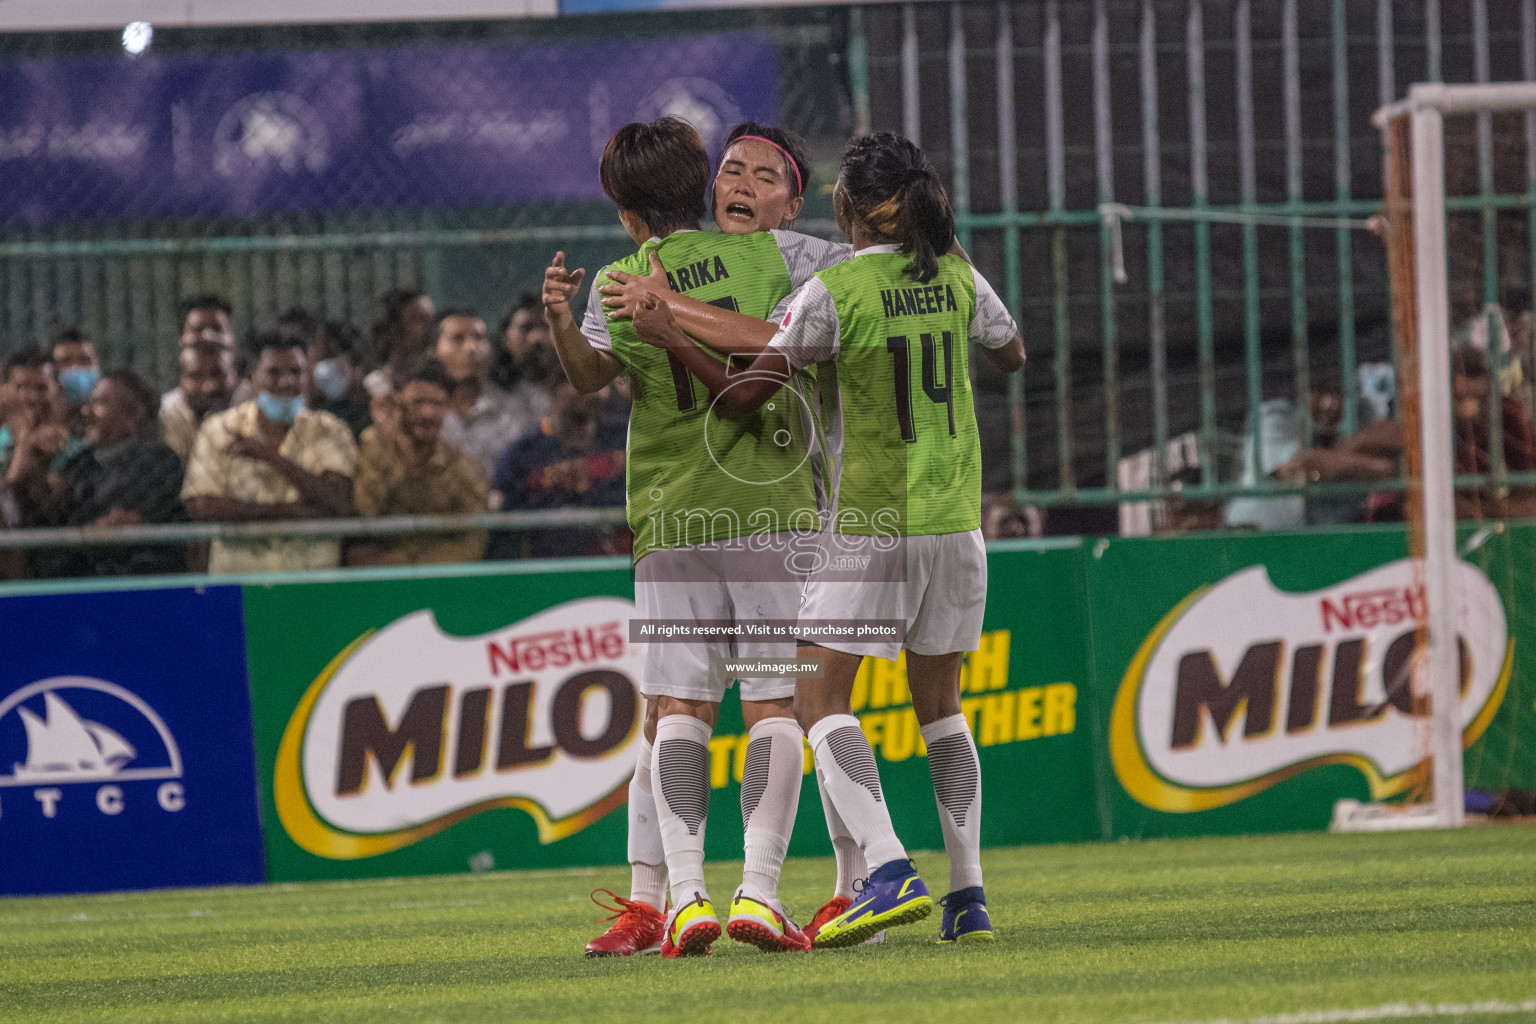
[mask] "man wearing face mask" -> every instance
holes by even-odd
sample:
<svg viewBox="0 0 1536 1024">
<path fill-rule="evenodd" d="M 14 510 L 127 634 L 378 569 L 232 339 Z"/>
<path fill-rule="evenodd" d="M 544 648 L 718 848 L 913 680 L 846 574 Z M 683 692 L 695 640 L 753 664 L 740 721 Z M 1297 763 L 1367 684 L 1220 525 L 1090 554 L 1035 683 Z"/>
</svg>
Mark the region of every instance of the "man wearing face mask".
<svg viewBox="0 0 1536 1024">
<path fill-rule="evenodd" d="M 36 525 L 114 527 L 185 520 L 180 495 L 182 463 L 172 450 L 152 436 L 157 396 L 147 383 L 132 370 L 120 369 L 104 372 L 82 410 L 85 447 L 51 471 L 42 460 L 31 459 L 19 465 L 19 487 L 32 523 Z M 50 576 L 136 575 L 183 571 L 186 553 L 179 545 L 135 545 L 98 545 L 38 551 L 34 560 L 35 575 Z"/>
<path fill-rule="evenodd" d="M 346 322 L 330 321 L 321 325 L 312 335 L 308 347 L 311 369 L 312 389 L 309 400 L 310 408 L 323 410 L 342 420 L 357 438 L 373 421 L 371 407 L 372 398 L 364 383 L 365 369 L 359 350 L 360 331 Z"/>
<path fill-rule="evenodd" d="M 352 481 L 358 448 L 345 424 L 325 411 L 305 409 L 303 388 L 308 356 L 302 342 L 273 333 L 256 336 L 252 345 L 258 356 L 251 380 L 258 391 L 256 399 L 209 417 L 200 429 L 188 467 L 182 494 L 194 521 L 235 522 L 352 517 Z M 339 564 L 339 543 L 334 538 L 267 537 L 248 540 L 215 541 L 210 552 L 209 573 L 267 572 L 330 568 Z"/>
<path fill-rule="evenodd" d="M 179 376 L 177 392 L 180 400 L 174 403 L 161 402 L 159 413 L 161 435 L 167 445 L 184 461 L 189 458 L 199 429 L 206 417 L 229 408 L 236 383 L 235 359 L 231 350 L 213 341 L 200 339 L 181 348 L 178 354 Z"/>
<path fill-rule="evenodd" d="M 67 411 L 71 436 L 78 436 L 82 430 L 81 413 L 100 377 L 100 369 L 93 343 L 83 331 L 71 325 L 63 325 L 54 329 L 49 336 L 50 355 L 62 400 Z"/>
</svg>

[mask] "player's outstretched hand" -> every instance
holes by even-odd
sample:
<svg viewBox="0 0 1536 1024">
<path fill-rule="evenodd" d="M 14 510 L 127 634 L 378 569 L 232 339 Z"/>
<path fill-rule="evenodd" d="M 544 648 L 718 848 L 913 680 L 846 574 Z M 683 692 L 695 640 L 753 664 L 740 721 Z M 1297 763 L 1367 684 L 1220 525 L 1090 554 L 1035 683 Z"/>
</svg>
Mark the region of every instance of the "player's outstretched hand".
<svg viewBox="0 0 1536 1024">
<path fill-rule="evenodd" d="M 633 313 L 633 324 L 640 340 L 655 347 L 664 348 L 688 344 L 687 339 L 679 327 L 668 304 L 654 292 L 649 291 L 639 300 Z"/>
<path fill-rule="evenodd" d="M 652 273 L 643 276 L 610 269 L 607 276 L 613 283 L 601 285 L 598 290 L 605 310 L 612 319 L 632 318 L 636 309 L 649 293 L 654 293 L 666 300 L 672 295 L 667 274 L 655 250 L 648 254 Z"/>
<path fill-rule="evenodd" d="M 584 268 L 579 268 L 574 271 L 567 271 L 565 267 L 565 254 L 561 251 L 556 253 L 545 273 L 542 292 L 542 300 L 547 313 L 562 312 L 569 316 L 569 303 L 577 291 L 585 273 Z"/>
</svg>

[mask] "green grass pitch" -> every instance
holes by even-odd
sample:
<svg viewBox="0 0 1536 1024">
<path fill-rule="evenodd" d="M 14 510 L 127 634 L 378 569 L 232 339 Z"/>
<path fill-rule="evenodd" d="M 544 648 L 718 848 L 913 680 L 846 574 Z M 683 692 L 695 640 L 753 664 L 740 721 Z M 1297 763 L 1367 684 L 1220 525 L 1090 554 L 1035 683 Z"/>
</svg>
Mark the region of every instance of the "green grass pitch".
<svg viewBox="0 0 1536 1024">
<path fill-rule="evenodd" d="M 1387 1019 L 1536 1020 L 1536 828 L 1503 825 L 1448 832 L 1345 836 L 1299 835 L 992 850 L 983 858 L 998 941 L 986 946 L 936 946 L 937 917 L 894 932 L 888 945 L 774 957 L 723 939 L 707 960 L 584 959 L 581 947 L 596 931 L 592 887 L 627 888 L 627 868 L 0 901 L 0 1022 L 299 1021 L 309 1022 L 724 1021 L 1244 1021 L 1269 1016 L 1271 1024 Z M 830 886 L 830 860 L 794 860 L 786 866 L 783 895 L 808 918 Z M 729 900 L 738 865 L 711 864 L 708 877 L 718 902 Z M 945 888 L 943 854 L 916 857 L 933 889 Z"/>
</svg>

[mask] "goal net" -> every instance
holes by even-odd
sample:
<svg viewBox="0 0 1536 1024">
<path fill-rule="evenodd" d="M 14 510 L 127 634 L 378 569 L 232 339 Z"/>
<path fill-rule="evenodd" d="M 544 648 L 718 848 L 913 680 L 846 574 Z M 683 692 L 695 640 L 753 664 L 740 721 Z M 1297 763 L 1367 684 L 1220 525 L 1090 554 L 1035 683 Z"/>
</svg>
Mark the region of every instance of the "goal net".
<svg viewBox="0 0 1536 1024">
<path fill-rule="evenodd" d="M 1536 618 L 1536 526 L 1518 521 L 1536 516 L 1536 448 L 1531 426 L 1533 363 L 1530 304 L 1536 259 L 1536 83 L 1415 86 L 1406 99 L 1376 112 L 1386 151 L 1382 233 L 1387 246 L 1406 483 L 1404 506 L 1423 614 L 1414 656 L 1403 669 L 1402 702 L 1420 722 L 1421 768 L 1411 772 L 1398 809 L 1359 816 L 1357 827 L 1463 824 L 1466 809 L 1496 810 L 1514 794 L 1536 790 L 1536 750 L 1523 748 L 1516 738 L 1531 735 L 1533 651 L 1516 651 L 1512 637 L 1529 634 Z M 1490 581 L 1499 601 L 1477 600 L 1474 571 Z M 1489 634 L 1493 617 L 1503 626 L 1503 645 L 1471 642 Z M 1496 692 L 1473 694 L 1473 678 L 1496 679 Z M 1492 657 L 1502 659 L 1497 666 L 1472 664 Z"/>
</svg>

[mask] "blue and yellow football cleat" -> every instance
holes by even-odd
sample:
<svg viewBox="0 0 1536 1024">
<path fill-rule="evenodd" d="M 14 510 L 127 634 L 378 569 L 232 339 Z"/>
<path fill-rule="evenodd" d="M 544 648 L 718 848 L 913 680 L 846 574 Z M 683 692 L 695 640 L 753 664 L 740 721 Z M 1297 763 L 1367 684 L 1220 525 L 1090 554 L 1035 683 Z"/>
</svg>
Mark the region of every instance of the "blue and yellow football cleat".
<svg viewBox="0 0 1536 1024">
<path fill-rule="evenodd" d="M 994 939 L 982 886 L 975 886 L 950 893 L 940 900 L 944 913 L 938 943 L 943 944 L 958 942 L 963 943 L 990 941 Z"/>
<path fill-rule="evenodd" d="M 882 865 L 864 882 L 862 888 L 848 909 L 822 926 L 813 939 L 817 948 L 836 948 L 859 944 L 883 929 L 916 922 L 926 917 L 932 910 L 934 903 L 910 860 L 898 860 Z"/>
</svg>

